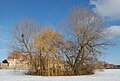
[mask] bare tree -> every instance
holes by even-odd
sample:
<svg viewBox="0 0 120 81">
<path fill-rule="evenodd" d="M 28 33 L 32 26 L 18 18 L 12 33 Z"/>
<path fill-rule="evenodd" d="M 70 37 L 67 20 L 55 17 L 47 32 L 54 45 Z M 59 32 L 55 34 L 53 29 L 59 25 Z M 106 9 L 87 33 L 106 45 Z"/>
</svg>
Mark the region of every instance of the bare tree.
<svg viewBox="0 0 120 81">
<path fill-rule="evenodd" d="M 19 22 L 18 22 L 12 30 L 13 35 L 12 46 L 15 48 L 12 50 L 17 50 L 18 51 L 19 49 L 20 52 L 27 53 L 30 55 L 30 64 L 32 68 L 32 63 L 33 65 L 32 61 L 33 57 L 32 59 L 33 49 L 31 46 L 31 44 L 33 40 L 33 36 L 36 32 L 37 28 L 39 27 L 34 20 L 29 21 L 27 18 L 23 21 Z"/>
<path fill-rule="evenodd" d="M 93 12 L 93 11 L 86 8 L 75 8 L 71 10 L 71 13 L 67 22 L 66 24 L 65 22 L 66 29 L 69 30 L 69 34 L 71 38 L 67 41 L 67 44 L 63 52 L 65 55 L 69 65 L 70 65 L 72 70 L 74 74 L 83 74 L 87 73 L 85 72 L 88 67 L 85 66 L 92 65 L 93 62 L 94 64 L 95 58 L 96 60 L 101 53 L 102 55 L 102 48 L 104 48 L 106 46 L 110 45 L 106 39 L 106 36 L 104 32 L 106 29 L 103 20 Z M 91 68 L 93 68 L 92 66 Z M 93 71 L 92 69 L 91 71 Z"/>
</svg>

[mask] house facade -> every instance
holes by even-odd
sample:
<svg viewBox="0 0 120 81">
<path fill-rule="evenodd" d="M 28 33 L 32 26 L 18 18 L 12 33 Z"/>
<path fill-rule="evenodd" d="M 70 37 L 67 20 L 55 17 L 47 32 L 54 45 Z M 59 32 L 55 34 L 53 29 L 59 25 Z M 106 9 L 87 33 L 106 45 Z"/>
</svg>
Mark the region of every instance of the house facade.
<svg viewBox="0 0 120 81">
<path fill-rule="evenodd" d="M 17 69 L 22 70 L 30 68 L 29 67 L 29 60 L 28 62 L 29 55 L 27 54 L 18 54 L 14 56 L 13 55 L 9 55 L 6 60 L 8 61 L 7 69 Z M 5 64 L 6 63 L 2 63 L 2 68 L 4 68 Z"/>
</svg>

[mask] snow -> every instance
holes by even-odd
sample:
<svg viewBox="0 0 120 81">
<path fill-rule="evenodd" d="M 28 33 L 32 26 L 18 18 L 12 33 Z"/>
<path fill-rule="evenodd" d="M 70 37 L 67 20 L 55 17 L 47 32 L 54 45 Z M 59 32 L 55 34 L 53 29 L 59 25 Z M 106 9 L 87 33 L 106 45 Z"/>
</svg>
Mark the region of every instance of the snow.
<svg viewBox="0 0 120 81">
<path fill-rule="evenodd" d="M 22 71 L 12 70 L 0 70 L 0 81 L 120 81 L 120 69 L 107 69 L 102 72 L 98 72 L 98 70 L 94 75 L 90 75 L 76 76 L 48 76 L 50 77 L 46 76 L 33 76 L 25 75 L 23 74 L 27 71 L 20 70 Z"/>
</svg>

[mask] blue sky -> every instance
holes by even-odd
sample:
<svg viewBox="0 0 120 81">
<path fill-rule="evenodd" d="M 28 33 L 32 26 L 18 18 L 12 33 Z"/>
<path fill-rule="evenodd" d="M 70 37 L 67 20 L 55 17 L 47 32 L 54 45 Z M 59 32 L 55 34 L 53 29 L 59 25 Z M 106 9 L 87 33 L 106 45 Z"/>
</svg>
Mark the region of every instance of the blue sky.
<svg viewBox="0 0 120 81">
<path fill-rule="evenodd" d="M 112 36 L 110 40 L 112 40 L 115 42 L 115 46 L 111 47 L 108 47 L 110 48 L 106 50 L 106 55 L 101 59 L 108 61 L 109 63 L 120 64 L 120 59 L 119 61 L 120 53 L 119 55 L 120 45 L 120 41 L 119 43 L 120 37 L 119 39 L 120 35 L 120 9 L 117 9 L 120 7 L 118 3 L 120 2 L 120 0 L 116 0 L 116 2 L 113 2 L 113 0 L 75 0 L 0 0 L 0 61 L 4 59 L 9 54 L 8 50 L 10 49 L 9 46 L 9 42 L 11 38 L 11 32 L 10 32 L 12 28 L 18 20 L 19 21 L 24 20 L 25 17 L 28 17 L 29 19 L 34 18 L 39 24 L 43 24 L 47 25 L 48 24 L 52 24 L 56 30 L 59 30 L 58 25 L 59 27 L 59 22 L 60 22 L 65 18 L 66 18 L 71 8 L 75 7 L 76 6 L 84 6 L 93 9 L 99 15 L 103 18 L 107 25 L 110 30 L 111 28 L 111 34 Z"/>
</svg>

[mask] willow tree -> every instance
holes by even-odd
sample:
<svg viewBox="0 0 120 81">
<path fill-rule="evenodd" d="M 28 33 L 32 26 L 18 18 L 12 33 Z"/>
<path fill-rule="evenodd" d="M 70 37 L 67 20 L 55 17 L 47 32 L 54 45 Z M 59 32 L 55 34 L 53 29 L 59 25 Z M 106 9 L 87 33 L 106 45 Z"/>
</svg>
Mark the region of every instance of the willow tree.
<svg viewBox="0 0 120 81">
<path fill-rule="evenodd" d="M 41 32 L 39 34 L 35 35 L 33 44 L 31 45 L 34 47 L 38 54 L 37 55 L 38 57 L 36 61 L 37 65 L 36 63 L 37 67 L 36 70 L 37 74 L 42 75 L 43 75 L 44 72 L 45 74 L 46 75 L 61 75 L 57 73 L 59 72 L 56 72 L 54 74 L 53 70 L 57 69 L 55 70 L 57 71 L 59 70 L 58 66 L 59 68 L 59 64 L 62 64 L 62 60 L 60 50 L 59 48 L 64 45 L 64 43 L 63 36 L 58 32 L 48 28 L 44 28 L 46 29 L 41 29 Z M 56 67 L 54 66 L 55 64 L 55 62 L 57 66 Z M 39 70 L 38 68 L 39 66 Z M 50 69 L 51 67 L 51 71 Z M 52 74 L 51 73 L 52 71 Z"/>
<path fill-rule="evenodd" d="M 64 55 L 65 53 L 66 59 L 66 60 L 70 66 L 72 70 L 73 75 L 78 74 L 88 74 L 93 72 L 93 69 L 91 70 L 88 68 L 93 68 L 93 64 L 96 59 L 101 55 L 103 50 L 102 48 L 106 47 L 106 46 L 110 45 L 108 41 L 106 39 L 106 35 L 105 31 L 106 29 L 103 20 L 91 10 L 86 8 L 73 8 L 71 11 L 70 16 L 69 14 L 68 20 L 64 25 L 67 31 L 69 31 L 69 34 L 66 35 L 70 37 L 69 38 L 66 43 L 68 43 L 63 51 Z"/>
</svg>

